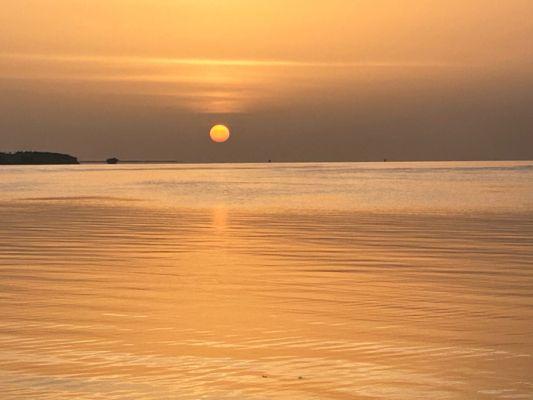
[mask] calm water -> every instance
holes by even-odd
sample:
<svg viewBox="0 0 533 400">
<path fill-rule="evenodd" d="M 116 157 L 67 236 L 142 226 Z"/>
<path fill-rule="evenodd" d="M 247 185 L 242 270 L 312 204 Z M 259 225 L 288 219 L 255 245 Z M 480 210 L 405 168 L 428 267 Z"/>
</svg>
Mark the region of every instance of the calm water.
<svg viewBox="0 0 533 400">
<path fill-rule="evenodd" d="M 261 165 L 95 165 L 40 167 L 0 167 L 0 399 L 239 399 L 533 399 L 533 162 L 513 163 L 285 164 Z"/>
</svg>

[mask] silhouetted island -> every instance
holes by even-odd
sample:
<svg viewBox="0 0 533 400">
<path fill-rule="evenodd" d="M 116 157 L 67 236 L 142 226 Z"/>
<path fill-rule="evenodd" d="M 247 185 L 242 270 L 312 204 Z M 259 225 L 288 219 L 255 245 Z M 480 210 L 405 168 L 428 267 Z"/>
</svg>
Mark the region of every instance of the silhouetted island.
<svg viewBox="0 0 533 400">
<path fill-rule="evenodd" d="M 114 157 L 112 158 L 110 158 L 106 160 L 107 164 L 117 164 L 119 161 L 119 159 Z"/>
<path fill-rule="evenodd" d="M 22 151 L 12 153 L 4 153 L 0 152 L 0 165 L 43 165 L 66 164 L 79 164 L 77 158 L 66 154 L 46 152 Z"/>
</svg>

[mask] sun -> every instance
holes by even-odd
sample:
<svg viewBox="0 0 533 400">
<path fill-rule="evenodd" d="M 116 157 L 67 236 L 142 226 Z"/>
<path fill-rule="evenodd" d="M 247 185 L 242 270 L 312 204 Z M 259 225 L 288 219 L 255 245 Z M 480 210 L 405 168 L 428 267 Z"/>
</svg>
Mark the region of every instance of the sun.
<svg viewBox="0 0 533 400">
<path fill-rule="evenodd" d="M 210 139 L 217 143 L 222 143 L 227 141 L 230 137 L 230 131 L 228 127 L 224 125 L 216 125 L 211 128 L 210 133 Z"/>
</svg>

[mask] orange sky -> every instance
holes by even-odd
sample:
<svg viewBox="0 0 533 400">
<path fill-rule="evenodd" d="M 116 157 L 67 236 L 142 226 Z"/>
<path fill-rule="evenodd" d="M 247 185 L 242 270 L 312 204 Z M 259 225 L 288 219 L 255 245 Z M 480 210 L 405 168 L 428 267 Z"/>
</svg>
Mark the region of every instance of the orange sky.
<svg viewBox="0 0 533 400">
<path fill-rule="evenodd" d="M 189 159 L 201 161 L 220 160 L 251 160 L 261 157 L 259 143 L 270 147 L 271 158 L 296 159 L 370 159 L 380 157 L 382 151 L 397 158 L 503 158 L 530 157 L 522 150 L 530 135 L 531 121 L 523 107 L 531 101 L 533 54 L 533 3 L 528 0 L 327 0 L 273 0 L 265 1 L 153 0 L 5 0 L 0 15 L 0 88 L 4 94 L 0 106 L 11 116 L 0 125 L 4 138 L 1 149 L 34 148 L 64 149 L 84 157 L 100 157 L 112 152 L 123 152 L 124 157 Z M 233 148 L 203 150 L 206 127 L 215 122 L 226 122 L 243 132 L 232 136 Z M 126 130 L 134 131 L 136 142 L 155 139 L 160 145 L 143 146 L 146 154 L 127 144 Z M 443 133 L 451 138 L 444 154 L 438 154 Z M 499 112 L 501 117 L 485 127 L 484 114 L 495 119 Z M 308 116 L 322 113 L 326 114 L 311 125 Z M 411 145 L 404 149 L 397 137 L 403 135 Z M 434 140 L 426 135 L 438 123 Z M 60 111 L 66 108 L 78 115 L 77 119 Z M 346 151 L 346 144 L 357 146 L 352 155 Z M 508 127 L 510 113 L 516 116 L 514 126 Z M 322 145 L 324 132 L 328 132 L 327 150 Z M 141 108 L 144 119 L 133 124 Z M 199 154 L 183 153 L 183 145 Z M 510 144 L 505 144 L 505 135 L 511 135 Z M 297 143 L 301 148 L 290 151 Z"/>
</svg>

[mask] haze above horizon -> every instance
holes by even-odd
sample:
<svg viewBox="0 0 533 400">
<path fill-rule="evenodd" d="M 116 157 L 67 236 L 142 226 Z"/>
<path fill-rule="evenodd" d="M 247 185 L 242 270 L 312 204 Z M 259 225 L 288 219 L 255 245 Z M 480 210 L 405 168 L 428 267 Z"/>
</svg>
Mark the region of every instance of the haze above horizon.
<svg viewBox="0 0 533 400">
<path fill-rule="evenodd" d="M 78 155 L 81 160 L 116 156 L 121 159 L 179 160 L 185 162 L 308 161 L 427 160 L 533 159 L 533 49 L 529 41 L 533 34 L 533 3 L 525 0 L 408 1 L 378 0 L 274 0 L 267 2 L 236 0 L 213 2 L 205 0 L 66 1 L 7 0 L 0 19 L 0 150 L 50 150 Z M 220 123 L 231 127 L 232 139 L 221 145 L 210 143 L 209 127 Z"/>
</svg>

